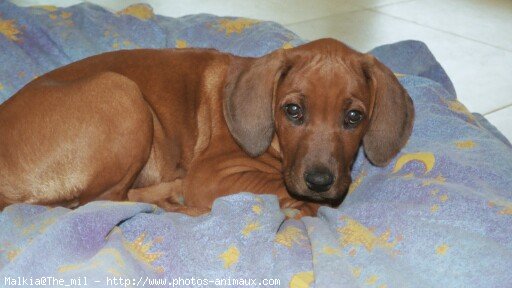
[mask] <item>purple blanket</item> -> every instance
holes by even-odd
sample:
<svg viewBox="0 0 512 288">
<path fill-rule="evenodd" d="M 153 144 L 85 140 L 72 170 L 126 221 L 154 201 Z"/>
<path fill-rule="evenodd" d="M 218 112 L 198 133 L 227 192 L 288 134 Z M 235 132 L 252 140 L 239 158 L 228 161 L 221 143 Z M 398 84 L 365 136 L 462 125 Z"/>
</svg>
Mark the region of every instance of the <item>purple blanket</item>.
<svg viewBox="0 0 512 288">
<path fill-rule="evenodd" d="M 267 284 L 278 287 L 512 287 L 512 150 L 509 142 L 481 116 L 469 113 L 457 100 L 450 80 L 424 44 L 412 40 L 376 48 L 371 52 L 396 72 L 401 82 L 414 100 L 417 118 L 410 141 L 400 154 L 385 168 L 373 167 L 360 152 L 353 170 L 353 182 L 348 196 L 338 209 L 322 207 L 318 216 L 285 221 L 274 195 L 257 196 L 246 192 L 217 199 L 210 215 L 193 218 L 175 213 L 166 213 L 150 204 L 132 203 L 94 202 L 74 210 L 27 205 L 12 205 L 0 213 L 0 286 L 17 285 L 27 287 L 43 284 L 50 287 L 87 285 L 93 287 L 122 286 L 213 287 L 257 287 Z M 262 55 L 281 47 L 292 47 L 305 42 L 278 24 L 238 18 L 221 18 L 210 15 L 193 15 L 175 19 L 154 15 L 147 6 L 134 6 L 116 14 L 88 3 L 61 9 L 53 7 L 21 8 L 4 1 L 0 3 L 0 103 L 36 76 L 62 65 L 104 51 L 145 47 L 210 47 L 241 55 Z"/>
</svg>

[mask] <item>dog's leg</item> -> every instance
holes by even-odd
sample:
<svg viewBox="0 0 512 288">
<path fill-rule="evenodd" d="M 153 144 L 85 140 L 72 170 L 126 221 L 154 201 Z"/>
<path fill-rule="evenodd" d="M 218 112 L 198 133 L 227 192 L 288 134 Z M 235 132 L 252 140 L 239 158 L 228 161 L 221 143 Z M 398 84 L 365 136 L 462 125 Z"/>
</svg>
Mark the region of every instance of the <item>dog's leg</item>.
<svg viewBox="0 0 512 288">
<path fill-rule="evenodd" d="M 219 166 L 209 163 L 204 163 L 204 165 L 196 166 L 191 170 L 185 179 L 183 194 L 186 205 L 197 207 L 206 207 L 210 208 L 216 198 L 245 191 L 257 194 L 272 194 L 278 197 L 281 208 L 290 213 L 285 213 L 290 218 L 299 218 L 305 216 L 315 216 L 318 208 L 320 204 L 305 202 L 292 198 L 287 191 L 282 179 L 282 175 L 277 171 L 273 172 L 271 168 L 264 172 L 255 169 L 250 167 L 242 167 L 228 166 L 231 171 L 241 171 L 232 173 L 216 167 L 223 167 L 222 163 L 218 163 Z M 193 176 L 201 173 L 202 177 L 195 177 Z"/>
<path fill-rule="evenodd" d="M 4 202 L 0 197 L 0 211 L 1 211 L 9 204 L 5 202 Z"/>
<path fill-rule="evenodd" d="M 146 187 L 134 189 L 129 189 L 127 196 L 129 201 L 137 202 L 141 202 L 155 204 L 160 201 L 164 199 L 173 204 L 178 204 L 183 205 L 182 186 L 182 179 L 178 179 L 172 182 L 166 182 Z"/>
<path fill-rule="evenodd" d="M 138 87 L 134 82 L 120 74 L 105 72 L 75 81 L 54 81 L 43 76 L 26 86 L 10 99 L 0 106 L 0 177 L 0 193 L 6 204 L 21 202 L 51 205 L 65 205 L 70 202 L 83 204 L 94 199 L 125 200 L 127 192 L 149 157 L 153 135 L 153 120 L 151 111 Z"/>
<path fill-rule="evenodd" d="M 184 206 L 184 199 L 182 195 L 183 187 L 183 182 L 180 178 L 172 182 L 166 182 L 146 187 L 134 189 L 130 189 L 128 192 L 128 201 L 141 202 L 154 204 L 169 212 L 177 212 L 186 214 L 192 216 L 196 216 L 207 213 L 211 210 L 207 208 Z"/>
</svg>

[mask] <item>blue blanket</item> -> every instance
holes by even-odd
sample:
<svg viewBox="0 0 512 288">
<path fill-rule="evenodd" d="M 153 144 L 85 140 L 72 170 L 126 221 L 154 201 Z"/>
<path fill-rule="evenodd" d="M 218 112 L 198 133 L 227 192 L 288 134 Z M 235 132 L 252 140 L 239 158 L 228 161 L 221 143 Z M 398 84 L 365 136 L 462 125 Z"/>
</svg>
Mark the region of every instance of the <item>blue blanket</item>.
<svg viewBox="0 0 512 288">
<path fill-rule="evenodd" d="M 403 151 L 385 169 L 372 166 L 360 151 L 353 170 L 353 183 L 343 204 L 337 209 L 322 207 L 317 217 L 306 217 L 301 220 L 286 220 L 273 194 L 259 196 L 245 192 L 221 198 L 216 201 L 210 214 L 195 218 L 175 213 L 166 213 L 153 205 L 138 203 L 94 202 L 74 210 L 22 204 L 8 206 L 0 215 L 0 286 L 44 284 L 50 286 L 87 284 L 92 287 L 125 286 L 211 287 L 217 284 L 222 287 L 256 287 L 266 284 L 285 287 L 512 287 L 512 150 L 509 142 L 480 115 L 470 113 L 457 100 L 454 88 L 446 74 L 424 44 L 416 41 L 406 41 L 376 48 L 371 52 L 394 71 L 415 102 L 416 120 L 412 136 Z M 170 18 L 154 15 L 148 6 L 136 5 L 114 14 L 89 3 L 62 9 L 50 6 L 21 8 L 7 2 L 0 2 L 0 102 L 4 101 L 33 78 L 57 67 L 88 56 L 111 50 L 144 47 L 209 47 L 240 55 L 259 56 L 276 49 L 293 47 L 305 42 L 278 24 L 247 19 L 198 15 Z"/>
</svg>

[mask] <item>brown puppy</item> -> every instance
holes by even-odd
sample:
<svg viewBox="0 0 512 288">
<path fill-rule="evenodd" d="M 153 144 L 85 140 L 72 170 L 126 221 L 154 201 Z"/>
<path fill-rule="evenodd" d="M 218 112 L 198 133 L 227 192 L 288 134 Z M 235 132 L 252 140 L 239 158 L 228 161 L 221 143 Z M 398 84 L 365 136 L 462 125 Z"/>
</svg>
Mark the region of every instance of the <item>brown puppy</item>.
<svg viewBox="0 0 512 288">
<path fill-rule="evenodd" d="M 53 71 L 31 82 L 0 106 L 0 209 L 12 203 L 23 202 L 74 207 L 96 199 L 142 201 L 156 204 L 168 210 L 195 215 L 208 211 L 217 197 L 242 191 L 277 194 L 283 208 L 297 208 L 303 212 L 299 216 L 315 214 L 317 205 L 303 201 L 336 205 L 341 202 L 351 181 L 350 170 L 359 146 L 363 144 L 368 159 L 375 165 L 384 166 L 395 156 L 408 139 L 413 125 L 414 111 L 412 101 L 391 71 L 372 56 L 357 52 L 333 39 L 321 39 L 290 50 L 279 50 L 260 58 L 245 58 L 203 49 L 126 50 L 102 54 L 79 61 Z"/>
</svg>

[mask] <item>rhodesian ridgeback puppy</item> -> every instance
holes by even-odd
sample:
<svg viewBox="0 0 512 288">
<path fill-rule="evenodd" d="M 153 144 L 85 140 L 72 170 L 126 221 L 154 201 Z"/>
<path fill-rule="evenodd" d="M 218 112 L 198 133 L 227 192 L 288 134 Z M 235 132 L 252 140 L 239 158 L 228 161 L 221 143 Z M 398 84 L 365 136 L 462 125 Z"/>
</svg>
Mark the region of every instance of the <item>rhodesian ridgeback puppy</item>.
<svg viewBox="0 0 512 288">
<path fill-rule="evenodd" d="M 0 106 L 0 208 L 19 202 L 75 207 L 94 200 L 127 200 L 154 203 L 167 210 L 196 215 L 207 212 L 217 197 L 243 191 L 277 194 L 282 208 L 295 208 L 301 211 L 300 216 L 314 214 L 319 204 L 340 205 L 351 182 L 350 170 L 359 147 L 363 145 L 366 156 L 376 166 L 386 166 L 405 144 L 412 130 L 414 113 L 412 100 L 391 71 L 372 56 L 360 53 L 333 39 L 322 39 L 291 49 L 280 49 L 260 58 L 245 58 L 206 49 L 146 49 L 109 52 L 73 63 L 48 73 L 31 82 Z"/>
</svg>

